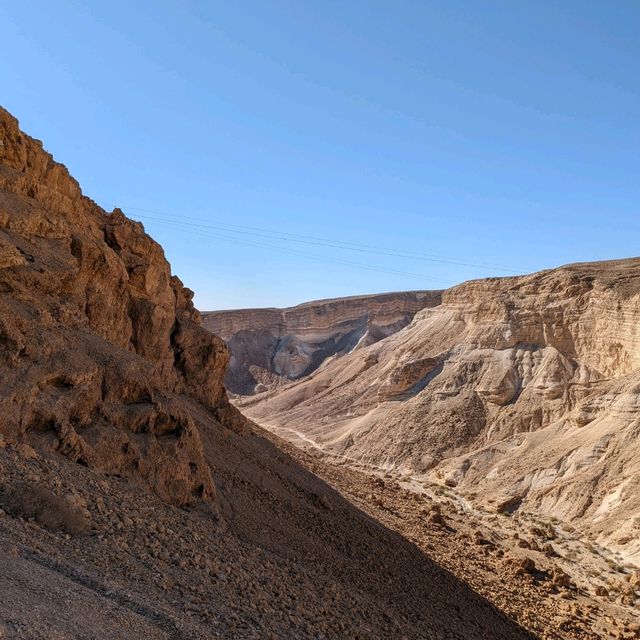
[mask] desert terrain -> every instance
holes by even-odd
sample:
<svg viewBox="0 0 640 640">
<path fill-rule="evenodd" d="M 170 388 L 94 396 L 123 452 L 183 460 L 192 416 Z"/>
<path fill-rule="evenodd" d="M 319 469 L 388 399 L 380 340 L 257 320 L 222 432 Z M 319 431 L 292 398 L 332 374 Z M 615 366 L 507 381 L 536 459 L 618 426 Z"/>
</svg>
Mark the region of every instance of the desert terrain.
<svg viewBox="0 0 640 640">
<path fill-rule="evenodd" d="M 118 209 L 108 213 L 82 194 L 79 185 L 5 109 L 0 112 L 0 637 L 13 639 L 228 638 L 528 638 L 529 631 L 396 530 L 372 517 L 290 454 L 288 446 L 249 422 L 229 402 L 223 384 L 229 354 L 223 341 L 202 328 L 189 290 L 172 274 L 161 247 Z"/>
<path fill-rule="evenodd" d="M 497 550 L 502 560 L 527 573 L 547 577 L 533 582 L 543 591 L 558 582 L 568 584 L 602 612 L 600 630 L 590 622 L 584 627 L 604 638 L 613 632 L 610 620 L 634 620 L 637 615 L 640 509 L 638 482 L 639 375 L 640 259 L 578 264 L 520 277 L 470 281 L 441 293 L 441 302 L 417 312 L 409 324 L 377 342 L 338 354 L 305 377 L 233 399 L 250 419 L 337 469 L 335 479 L 350 471 L 358 474 L 359 481 L 384 483 L 370 487 L 368 507 L 374 510 L 380 501 L 374 488 L 393 486 L 392 495 L 411 494 L 415 513 L 396 517 L 394 527 L 423 546 L 428 544 L 447 556 L 451 542 L 425 543 L 420 527 L 433 504 L 450 503 L 470 541 L 483 540 L 479 546 Z M 555 625 L 567 612 L 538 627 L 520 618 L 521 623 L 538 633 Z M 498 606 L 517 608 L 513 595 L 494 599 Z M 393 512 L 403 499 L 389 497 L 383 504 Z M 469 579 L 455 553 L 454 564 L 463 580 Z M 494 584 L 509 572 L 494 567 Z M 377 517 L 389 522 L 384 506 Z M 564 620 L 558 633 L 572 626 Z"/>
<path fill-rule="evenodd" d="M 228 344 L 231 356 L 225 379 L 226 389 L 233 394 L 247 395 L 266 390 L 309 375 L 328 360 L 369 345 L 405 327 L 419 310 L 439 304 L 441 300 L 441 291 L 415 291 L 317 301 L 283 309 L 252 309 L 202 313 L 202 325 Z"/>
</svg>

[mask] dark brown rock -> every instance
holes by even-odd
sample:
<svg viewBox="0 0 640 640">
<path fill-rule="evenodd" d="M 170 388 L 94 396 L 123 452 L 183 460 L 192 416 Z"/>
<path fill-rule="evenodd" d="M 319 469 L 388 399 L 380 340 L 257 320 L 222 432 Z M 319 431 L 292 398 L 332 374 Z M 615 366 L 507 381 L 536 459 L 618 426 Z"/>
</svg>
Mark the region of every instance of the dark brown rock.
<svg viewBox="0 0 640 640">
<path fill-rule="evenodd" d="M 17 120 L 0 108 L 0 284 L 0 377 L 4 383 L 0 402 L 0 432 L 5 440 L 21 442 L 23 447 L 48 443 L 65 457 L 106 473 L 141 476 L 164 500 L 180 505 L 201 497 L 215 506 L 215 487 L 203 458 L 200 437 L 178 393 L 189 396 L 215 410 L 221 422 L 234 429 L 242 429 L 243 420 L 227 401 L 222 381 L 229 356 L 223 341 L 200 327 L 191 292 L 172 274 L 161 247 L 146 234 L 142 225 L 127 218 L 118 208 L 109 215 L 82 194 L 76 180 L 42 148 L 42 144 L 19 131 Z"/>
</svg>

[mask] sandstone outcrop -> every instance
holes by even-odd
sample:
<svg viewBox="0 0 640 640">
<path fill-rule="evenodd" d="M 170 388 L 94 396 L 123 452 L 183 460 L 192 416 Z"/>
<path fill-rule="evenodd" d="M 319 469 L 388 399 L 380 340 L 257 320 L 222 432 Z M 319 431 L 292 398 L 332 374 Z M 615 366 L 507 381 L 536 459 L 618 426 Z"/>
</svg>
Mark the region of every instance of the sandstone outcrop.
<svg viewBox="0 0 640 640">
<path fill-rule="evenodd" d="M 251 417 L 285 431 L 295 425 L 294 439 L 302 436 L 327 452 L 382 469 L 428 478 L 481 497 L 483 506 L 510 504 L 509 511 L 528 511 L 570 522 L 629 560 L 640 561 L 640 447 L 640 258 L 608 262 L 572 265 L 527 276 L 471 281 L 443 292 L 441 305 L 419 311 L 406 329 L 328 365 L 310 377 L 243 403 Z"/>
<path fill-rule="evenodd" d="M 70 459 L 108 473 L 141 477 L 164 499 L 180 505 L 201 497 L 215 507 L 215 488 L 203 456 L 199 435 L 179 396 L 184 393 L 218 412 L 224 423 L 238 429 L 242 421 L 227 402 L 222 381 L 228 359 L 225 343 L 199 326 L 199 317 L 191 302 L 192 294 L 171 272 L 161 247 L 146 234 L 141 224 L 127 219 L 118 208 L 108 215 L 82 193 L 76 181 L 36 141 L 20 131 L 16 119 L 0 109 L 0 380 L 0 431 L 8 442 L 30 441 L 57 451 Z"/>
<path fill-rule="evenodd" d="M 257 309 L 203 312 L 203 325 L 226 341 L 231 353 L 231 358 L 225 384 L 231 392 L 247 395 L 277 387 L 310 374 L 332 358 L 363 348 L 404 328 L 419 310 L 440 304 L 441 291 L 416 291 L 332 299 L 307 303 L 284 309 Z"/>
<path fill-rule="evenodd" d="M 386 382 L 380 386 L 378 393 L 378 401 L 385 401 L 394 398 L 398 398 L 408 393 L 415 393 L 419 391 L 418 386 L 426 386 L 428 382 L 427 376 L 433 373 L 439 363 L 438 358 L 429 358 L 424 358 L 416 359 L 401 363 L 395 366 L 387 378 Z"/>
</svg>

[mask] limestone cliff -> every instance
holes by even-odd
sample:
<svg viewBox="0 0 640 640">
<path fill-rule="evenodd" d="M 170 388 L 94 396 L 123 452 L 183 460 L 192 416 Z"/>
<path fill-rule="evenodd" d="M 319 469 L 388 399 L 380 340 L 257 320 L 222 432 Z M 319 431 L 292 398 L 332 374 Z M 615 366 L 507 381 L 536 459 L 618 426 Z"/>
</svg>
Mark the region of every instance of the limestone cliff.
<svg viewBox="0 0 640 640">
<path fill-rule="evenodd" d="M 441 305 L 418 312 L 410 325 L 378 343 L 351 354 L 287 389 L 258 396 L 247 412 L 259 421 L 295 429 L 327 451 L 385 469 L 391 469 L 444 482 L 480 499 L 486 505 L 503 503 L 577 524 L 604 544 L 621 551 L 628 558 L 640 559 L 640 448 L 640 258 L 610 262 L 572 265 L 523 277 L 471 281 L 444 292 Z"/>
<path fill-rule="evenodd" d="M 225 340 L 230 348 L 231 358 L 226 383 L 229 390 L 239 394 L 251 394 L 275 387 L 310 374 L 329 359 L 372 344 L 406 326 L 418 310 L 438 305 L 441 299 L 441 291 L 415 291 L 351 297 L 316 301 L 282 309 L 272 308 L 209 312 L 203 312 L 203 325 Z"/>
<path fill-rule="evenodd" d="M 0 418 L 0 432 L 7 441 L 29 441 L 55 450 L 73 460 L 110 473 L 141 476 L 165 500 L 181 504 L 200 496 L 215 506 L 215 489 L 203 459 L 199 436 L 180 399 L 182 393 L 213 409 L 223 423 L 238 428 L 242 421 L 228 404 L 222 382 L 229 355 L 223 341 L 199 327 L 199 315 L 191 303 L 192 293 L 172 274 L 161 247 L 146 234 L 141 224 L 128 219 L 117 209 L 108 214 L 81 193 L 78 183 L 42 147 L 41 143 L 20 132 L 16 119 L 0 108 Z"/>
</svg>

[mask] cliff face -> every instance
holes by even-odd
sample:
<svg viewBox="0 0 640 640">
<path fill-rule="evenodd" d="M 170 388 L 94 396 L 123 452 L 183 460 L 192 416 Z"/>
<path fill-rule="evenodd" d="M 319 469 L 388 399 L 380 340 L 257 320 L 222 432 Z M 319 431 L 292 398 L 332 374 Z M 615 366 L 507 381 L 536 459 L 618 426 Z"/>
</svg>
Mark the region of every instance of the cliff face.
<svg viewBox="0 0 640 640">
<path fill-rule="evenodd" d="M 283 428 L 294 427 L 322 448 L 340 456 L 448 484 L 469 495 L 477 494 L 485 507 L 509 501 L 518 508 L 573 522 L 628 558 L 640 559 L 640 448 L 640 258 L 613 262 L 575 265 L 523 277 L 468 282 L 443 293 L 441 306 L 420 311 L 409 326 L 388 338 L 343 358 L 289 388 L 257 397 L 247 410 L 252 417 Z"/>
<path fill-rule="evenodd" d="M 55 450 L 75 461 L 106 472 L 141 476 L 162 498 L 181 505 L 199 496 L 215 505 L 215 492 L 194 424 L 180 400 L 180 394 L 188 395 L 215 411 L 226 425 L 239 427 L 241 420 L 228 404 L 222 382 L 228 359 L 225 343 L 200 327 L 198 314 L 191 303 L 192 293 L 172 274 L 160 246 L 147 235 L 141 225 L 128 219 L 117 208 L 109 215 L 82 194 L 76 181 L 34 140 L 20 131 L 16 119 L 0 108 L 0 380 L 0 432 L 8 442 L 31 441 Z"/>
<path fill-rule="evenodd" d="M 418 310 L 438 305 L 441 300 L 441 291 L 417 291 L 353 297 L 311 302 L 284 309 L 252 309 L 203 313 L 203 325 L 226 341 L 232 355 L 225 383 L 229 390 L 239 394 L 250 394 L 275 387 L 310 374 L 329 359 L 372 344 L 406 326 Z"/>
</svg>

